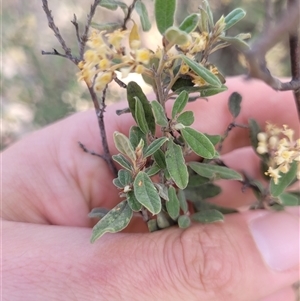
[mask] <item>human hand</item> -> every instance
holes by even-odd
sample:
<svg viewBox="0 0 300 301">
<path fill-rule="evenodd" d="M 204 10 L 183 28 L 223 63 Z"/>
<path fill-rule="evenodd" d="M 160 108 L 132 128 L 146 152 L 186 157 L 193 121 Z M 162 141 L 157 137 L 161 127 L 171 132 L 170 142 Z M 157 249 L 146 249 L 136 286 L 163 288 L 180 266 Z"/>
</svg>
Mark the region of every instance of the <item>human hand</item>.
<svg viewBox="0 0 300 301">
<path fill-rule="evenodd" d="M 92 246 L 89 242 L 93 222 L 86 216 L 93 207 L 112 207 L 120 201 L 118 193 L 112 183 L 113 176 L 103 160 L 85 153 L 76 145 L 79 140 L 95 152 L 101 153 L 101 144 L 95 113 L 91 111 L 75 115 L 30 135 L 3 152 L 3 200 L 2 204 L 3 230 L 3 300 L 150 300 L 213 300 L 256 301 L 273 294 L 268 301 L 293 300 L 291 286 L 299 278 L 299 210 L 288 210 L 282 213 L 259 211 L 227 215 L 224 223 L 205 225 L 196 224 L 185 230 L 175 228 L 148 234 L 144 223 L 138 218 L 133 221 L 125 233 L 106 234 Z M 237 121 L 244 124 L 253 116 L 263 127 L 266 120 L 280 125 L 285 124 L 300 131 L 295 107 L 291 92 L 274 92 L 259 81 L 244 82 L 239 78 L 228 79 L 229 91 L 213 97 L 207 102 L 201 100 L 189 104 L 187 109 L 194 111 L 196 129 L 212 134 L 222 133 L 231 121 L 227 108 L 227 99 L 231 92 L 237 91 L 243 96 L 242 111 Z M 251 176 L 258 175 L 258 161 L 249 146 L 249 140 L 243 129 L 236 129 L 230 133 L 224 145 L 222 159 L 231 167 L 245 171 Z M 211 201 L 230 207 L 241 207 L 254 201 L 251 192 L 242 193 L 239 184 L 229 181 L 221 184 L 225 194 Z M 107 132 L 111 152 L 116 153 L 112 140 L 112 134 L 115 130 L 127 133 L 133 122 L 129 114 L 119 117 L 115 115 L 116 106 L 111 106 L 105 116 Z"/>
</svg>

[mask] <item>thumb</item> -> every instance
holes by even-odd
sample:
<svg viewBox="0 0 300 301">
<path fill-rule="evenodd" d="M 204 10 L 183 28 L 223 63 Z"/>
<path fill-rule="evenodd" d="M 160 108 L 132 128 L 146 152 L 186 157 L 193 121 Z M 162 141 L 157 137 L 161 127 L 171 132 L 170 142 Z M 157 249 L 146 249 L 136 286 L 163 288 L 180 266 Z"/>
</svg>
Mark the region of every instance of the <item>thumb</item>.
<svg viewBox="0 0 300 301">
<path fill-rule="evenodd" d="M 3 239 L 5 247 L 3 251 L 3 296 L 15 296 L 9 300 L 41 300 L 52 300 L 56 298 L 60 300 L 176 300 L 216 300 L 252 301 L 261 299 L 297 281 L 299 268 L 299 217 L 287 212 L 249 212 L 245 214 L 228 215 L 224 223 L 205 225 L 194 225 L 186 230 L 170 229 L 149 234 L 106 234 L 93 245 L 89 244 L 91 229 L 7 222 L 3 222 Z"/>
</svg>

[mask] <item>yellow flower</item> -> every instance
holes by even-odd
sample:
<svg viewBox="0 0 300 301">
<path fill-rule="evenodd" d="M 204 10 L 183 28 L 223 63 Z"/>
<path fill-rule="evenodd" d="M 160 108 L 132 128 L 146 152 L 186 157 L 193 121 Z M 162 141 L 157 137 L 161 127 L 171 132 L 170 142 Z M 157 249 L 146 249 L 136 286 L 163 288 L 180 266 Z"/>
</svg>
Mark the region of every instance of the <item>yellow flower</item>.
<svg viewBox="0 0 300 301">
<path fill-rule="evenodd" d="M 90 49 L 91 50 L 87 50 L 84 54 L 84 59 L 87 65 L 92 64 L 90 65 L 94 65 L 97 64 L 98 60 L 98 56 L 96 52 L 95 51 Z"/>
<path fill-rule="evenodd" d="M 293 140 L 294 130 L 290 129 L 289 129 L 287 125 L 283 125 L 284 130 L 281 132 L 286 136 L 287 136 L 290 141 L 292 142 Z"/>
<path fill-rule="evenodd" d="M 105 45 L 105 41 L 104 43 L 102 36 L 102 33 L 96 30 L 93 30 L 91 33 L 91 34 L 88 41 L 87 42 L 87 46 L 90 46 L 88 47 L 96 49 L 103 45 Z"/>
<path fill-rule="evenodd" d="M 113 77 L 113 73 L 111 72 L 104 72 L 103 74 L 99 75 L 98 76 L 96 79 L 95 85 L 94 87 L 96 91 L 102 91 L 105 87 L 106 85 L 112 81 Z"/>
<path fill-rule="evenodd" d="M 279 171 L 278 169 L 274 169 L 271 167 L 269 167 L 268 171 L 264 174 L 268 175 L 273 178 L 275 184 L 278 184 L 279 177 L 280 178 L 282 177 L 279 175 Z"/>
<path fill-rule="evenodd" d="M 189 66 L 185 64 L 182 64 L 180 68 L 180 72 L 181 74 L 185 74 L 189 72 Z"/>
<path fill-rule="evenodd" d="M 151 54 L 149 50 L 147 49 L 139 49 L 137 50 L 136 51 L 136 62 L 145 64 L 146 66 L 149 63 Z"/>
<path fill-rule="evenodd" d="M 203 78 L 199 77 L 195 77 L 192 81 L 195 85 L 202 86 L 206 85 L 206 82 Z"/>
<path fill-rule="evenodd" d="M 145 67 L 142 65 L 140 64 L 136 66 L 135 71 L 136 73 L 141 74 L 145 71 Z"/>
<path fill-rule="evenodd" d="M 105 70 L 109 69 L 109 68 L 111 64 L 111 62 L 107 59 L 106 58 L 99 61 L 99 69 L 104 71 Z"/>
<path fill-rule="evenodd" d="M 115 30 L 114 32 L 108 34 L 108 41 L 111 45 L 115 47 L 115 49 L 120 49 L 121 47 L 121 43 L 125 36 L 128 32 L 129 31 L 125 31 L 120 29 L 119 30 Z"/>
</svg>

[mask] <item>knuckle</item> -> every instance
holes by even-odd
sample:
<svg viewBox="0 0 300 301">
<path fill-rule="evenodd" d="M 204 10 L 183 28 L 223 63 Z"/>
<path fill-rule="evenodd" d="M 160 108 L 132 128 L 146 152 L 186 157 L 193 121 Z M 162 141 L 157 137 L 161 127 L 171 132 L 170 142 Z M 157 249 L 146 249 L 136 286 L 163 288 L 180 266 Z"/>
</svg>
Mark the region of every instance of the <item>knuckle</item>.
<svg viewBox="0 0 300 301">
<path fill-rule="evenodd" d="M 186 284 L 195 291 L 201 291 L 207 294 L 217 295 L 223 295 L 231 292 L 240 280 L 242 268 L 241 266 L 240 255 L 236 246 L 230 242 L 230 240 L 223 227 L 217 224 L 210 224 L 209 226 L 205 225 L 195 225 L 183 231 L 178 241 L 178 246 L 174 251 L 174 263 L 178 271 Z"/>
</svg>

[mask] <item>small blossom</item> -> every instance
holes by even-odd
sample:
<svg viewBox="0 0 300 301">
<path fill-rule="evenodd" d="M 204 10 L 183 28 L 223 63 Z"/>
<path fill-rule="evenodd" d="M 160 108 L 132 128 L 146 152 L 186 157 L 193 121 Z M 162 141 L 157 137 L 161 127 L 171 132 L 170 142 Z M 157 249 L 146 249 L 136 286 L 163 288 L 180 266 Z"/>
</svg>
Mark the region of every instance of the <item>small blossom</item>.
<svg viewBox="0 0 300 301">
<path fill-rule="evenodd" d="M 267 144 L 265 143 L 259 143 L 257 148 L 256 149 L 257 153 L 262 155 L 263 154 L 269 153 L 268 152 Z"/>
<path fill-rule="evenodd" d="M 142 65 L 140 64 L 135 67 L 135 72 L 139 74 L 141 74 L 145 71 L 145 67 Z"/>
<path fill-rule="evenodd" d="M 273 178 L 275 184 L 278 184 L 279 177 L 280 178 L 282 177 L 279 175 L 279 171 L 278 169 L 274 169 L 271 167 L 269 167 L 268 171 L 264 174 L 268 175 Z"/>
<path fill-rule="evenodd" d="M 189 72 L 189 66 L 185 64 L 182 64 L 180 67 L 180 72 L 181 74 L 185 74 Z"/>
<path fill-rule="evenodd" d="M 109 60 L 105 58 L 105 59 L 100 60 L 99 63 L 99 69 L 104 71 L 105 70 L 109 69 L 109 68 L 111 64 Z"/>
<path fill-rule="evenodd" d="M 140 63 L 142 63 L 146 65 L 148 64 L 150 60 L 150 56 L 151 54 L 149 50 L 147 49 L 140 49 L 136 50 L 136 61 Z"/>
<path fill-rule="evenodd" d="M 287 136 L 291 143 L 293 140 L 294 130 L 290 129 L 289 129 L 287 125 L 283 125 L 284 130 L 281 132 L 286 136 Z"/>
<path fill-rule="evenodd" d="M 277 136 L 271 136 L 269 139 L 269 144 L 271 148 L 276 148 L 278 144 L 279 140 Z"/>
<path fill-rule="evenodd" d="M 262 142 L 266 142 L 268 137 L 268 135 L 266 133 L 262 132 L 261 132 L 257 134 L 257 137 L 258 141 Z"/>
<path fill-rule="evenodd" d="M 201 77 L 197 77 L 192 80 L 192 81 L 195 85 L 202 86 L 206 85 L 206 81 L 202 78 Z"/>
<path fill-rule="evenodd" d="M 115 49 L 120 49 L 121 47 L 121 43 L 123 39 L 124 39 L 128 32 L 129 31 L 125 31 L 120 29 L 108 34 L 108 41 L 111 45 L 115 47 Z"/>
</svg>

